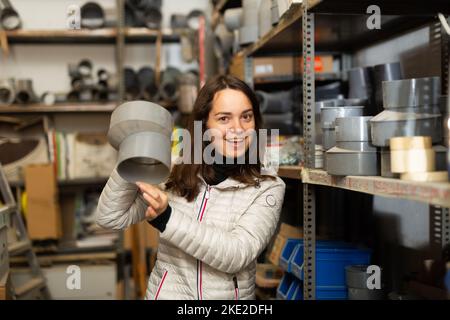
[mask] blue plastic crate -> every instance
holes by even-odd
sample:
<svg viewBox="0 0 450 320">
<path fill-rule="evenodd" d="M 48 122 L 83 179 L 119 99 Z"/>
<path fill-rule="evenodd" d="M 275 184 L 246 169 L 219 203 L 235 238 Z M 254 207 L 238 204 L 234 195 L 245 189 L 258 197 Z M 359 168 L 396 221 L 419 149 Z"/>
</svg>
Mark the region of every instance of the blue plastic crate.
<svg viewBox="0 0 450 320">
<path fill-rule="evenodd" d="M 291 287 L 294 287 L 299 285 L 299 280 L 292 275 L 293 274 L 285 273 L 277 289 L 277 298 L 281 300 L 291 300 L 295 291 L 296 290 L 291 290 Z"/>
<path fill-rule="evenodd" d="M 294 252 L 297 245 L 301 243 L 300 239 L 287 239 L 287 240 L 284 246 L 281 254 L 279 260 L 279 265 L 282 269 L 286 271 L 291 272 L 290 267 L 290 262 L 293 257 Z"/>
<path fill-rule="evenodd" d="M 362 264 L 370 264 L 370 260 L 371 254 L 370 250 L 360 249 L 341 242 L 334 242 L 328 241 L 324 242 L 318 241 L 316 245 L 316 287 L 346 287 L 345 274 L 345 267 L 349 265 Z M 300 248 L 292 259 L 291 268 L 293 272 L 299 279 L 303 280 L 303 272 L 302 268 L 303 260 L 303 244 L 301 244 Z"/>
<path fill-rule="evenodd" d="M 347 288 L 345 287 L 316 287 L 316 293 L 315 300 L 348 300 Z M 303 287 L 301 282 L 298 282 L 298 285 L 289 287 L 293 292 L 292 297 L 291 295 L 291 300 L 304 300 L 303 291 Z"/>
</svg>

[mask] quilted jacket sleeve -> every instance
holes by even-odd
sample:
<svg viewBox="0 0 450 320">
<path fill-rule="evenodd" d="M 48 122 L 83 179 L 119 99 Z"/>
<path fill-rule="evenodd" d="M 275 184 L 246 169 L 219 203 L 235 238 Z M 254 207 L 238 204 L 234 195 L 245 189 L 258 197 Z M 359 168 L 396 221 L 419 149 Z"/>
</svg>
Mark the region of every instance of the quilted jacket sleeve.
<svg viewBox="0 0 450 320">
<path fill-rule="evenodd" d="M 96 213 L 96 221 L 98 225 L 104 228 L 117 230 L 124 229 L 145 219 L 145 213 L 147 205 L 138 191 L 138 187 L 134 184 L 126 181 L 114 170 L 102 192 L 99 201 Z"/>
<path fill-rule="evenodd" d="M 284 198 L 285 184 L 278 177 L 276 182 L 260 192 L 254 201 L 241 216 L 231 231 L 227 231 L 205 223 L 200 223 L 190 215 L 185 214 L 174 207 L 164 232 L 160 234 L 161 238 L 214 268 L 227 273 L 236 273 L 255 260 L 262 251 L 266 247 L 276 228 Z"/>
</svg>

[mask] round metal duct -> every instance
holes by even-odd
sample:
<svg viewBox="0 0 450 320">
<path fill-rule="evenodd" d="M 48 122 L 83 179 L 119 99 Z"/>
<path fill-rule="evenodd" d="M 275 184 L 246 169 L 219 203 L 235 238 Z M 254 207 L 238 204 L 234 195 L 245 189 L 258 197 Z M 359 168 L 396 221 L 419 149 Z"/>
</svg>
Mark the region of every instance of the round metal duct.
<svg viewBox="0 0 450 320">
<path fill-rule="evenodd" d="M 0 80 L 0 106 L 5 105 L 9 105 L 13 103 L 15 98 L 15 96 L 14 81 L 13 81 L 9 79 L 2 79 L 4 80 Z"/>
<path fill-rule="evenodd" d="M 234 9 L 229 9 L 225 11 L 224 16 L 224 23 L 228 30 L 232 32 L 239 29 L 242 25 L 243 13 L 243 8 L 232 8 Z"/>
<path fill-rule="evenodd" d="M 178 78 L 182 73 L 177 69 L 172 67 L 168 67 L 164 72 L 162 76 L 162 81 L 159 89 L 161 97 L 166 101 L 170 101 L 172 102 L 177 100 L 179 92 L 178 87 Z"/>
<path fill-rule="evenodd" d="M 203 16 L 204 17 L 205 15 L 203 11 L 199 10 L 193 10 L 188 14 L 187 19 L 187 24 L 189 28 L 194 30 L 198 30 L 200 26 L 200 23 L 199 18 Z"/>
<path fill-rule="evenodd" d="M 194 105 L 198 92 L 198 76 L 190 72 L 184 74 L 179 77 L 179 94 L 177 106 L 181 113 L 187 114 L 192 112 Z"/>
<path fill-rule="evenodd" d="M 105 23 L 105 15 L 102 7 L 98 4 L 94 2 L 88 2 L 81 7 L 81 26 L 85 28 L 94 29 L 103 27 Z"/>
<path fill-rule="evenodd" d="M 12 6 L 9 0 L 2 0 L 0 4 L 0 22 L 3 27 L 3 29 L 8 30 L 13 30 L 17 29 L 21 27 L 21 20 L 17 12 Z"/>
<path fill-rule="evenodd" d="M 110 143 L 119 152 L 118 159 L 117 170 L 121 177 L 130 182 L 134 183 L 140 181 L 152 184 L 157 184 L 161 183 L 168 177 L 171 167 L 171 137 L 173 125 L 173 121 L 170 113 L 164 108 L 154 103 L 143 101 L 135 101 L 125 103 L 116 108 L 112 115 L 108 137 Z"/>
<path fill-rule="evenodd" d="M 259 26 L 258 30 L 259 36 L 260 38 L 270 31 L 272 27 L 271 14 L 272 0 L 261 0 L 260 7 L 259 5 L 258 20 Z"/>
<path fill-rule="evenodd" d="M 146 100 L 151 101 L 157 100 L 158 94 L 158 89 L 155 82 L 155 74 L 154 70 L 150 67 L 142 67 L 138 72 L 137 76 L 139 81 L 140 93 L 141 97 Z"/>
<path fill-rule="evenodd" d="M 22 80 L 17 80 L 16 89 L 17 87 L 16 94 L 16 99 L 17 103 L 21 104 L 25 104 L 34 102 L 36 101 L 36 97 L 32 86 L 32 80 L 28 79 L 20 79 Z"/>
<path fill-rule="evenodd" d="M 240 44 L 243 45 L 249 44 L 255 42 L 258 38 L 258 13 L 261 0 L 243 0 L 243 13 L 242 26 L 240 29 Z"/>
</svg>

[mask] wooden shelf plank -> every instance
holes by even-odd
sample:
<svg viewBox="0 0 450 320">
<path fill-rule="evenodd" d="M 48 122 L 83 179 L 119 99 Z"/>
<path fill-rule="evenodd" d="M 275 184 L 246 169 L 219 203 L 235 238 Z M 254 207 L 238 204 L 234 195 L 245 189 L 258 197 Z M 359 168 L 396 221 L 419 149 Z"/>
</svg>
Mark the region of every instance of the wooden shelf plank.
<svg viewBox="0 0 450 320">
<path fill-rule="evenodd" d="M 401 199 L 407 199 L 426 203 L 444 207 L 450 207 L 450 183 L 424 182 L 415 182 L 386 178 L 375 176 L 348 176 L 342 177 L 329 175 L 325 170 L 311 169 L 304 168 L 302 171 L 302 179 L 303 183 L 333 187 L 375 195 Z"/>
<path fill-rule="evenodd" d="M 278 170 L 278 173 L 279 177 L 292 179 L 301 180 L 301 175 L 302 167 L 300 166 L 280 166 Z"/>
<path fill-rule="evenodd" d="M 77 103 L 73 104 L 59 104 L 51 106 L 44 105 L 38 104 L 22 105 L 0 106 L 0 113 L 28 113 L 51 112 L 57 113 L 60 112 L 111 112 L 115 109 L 116 105 L 115 103 L 109 103 L 105 104 L 99 103 Z"/>
<path fill-rule="evenodd" d="M 77 30 L 30 30 L 22 29 L 10 31 L 6 31 L 6 33 L 8 40 L 11 44 L 37 44 L 60 43 L 77 43 L 98 44 L 102 44 L 106 43 L 115 45 L 117 33 L 117 29 L 113 28 L 103 28 L 101 29 L 89 30 L 85 29 Z M 145 28 L 125 28 L 124 31 L 126 42 L 155 42 L 159 31 Z M 162 29 L 163 38 L 163 42 L 179 42 L 179 34 L 170 29 Z"/>
<path fill-rule="evenodd" d="M 53 113 L 76 112 L 113 112 L 117 105 L 116 103 L 99 103 L 92 102 L 88 103 L 59 104 L 49 106 L 40 104 L 18 105 L 0 106 L 0 114 L 15 113 Z M 163 101 L 158 102 L 156 103 L 164 107 L 169 109 L 177 106 L 175 104 Z"/>
</svg>

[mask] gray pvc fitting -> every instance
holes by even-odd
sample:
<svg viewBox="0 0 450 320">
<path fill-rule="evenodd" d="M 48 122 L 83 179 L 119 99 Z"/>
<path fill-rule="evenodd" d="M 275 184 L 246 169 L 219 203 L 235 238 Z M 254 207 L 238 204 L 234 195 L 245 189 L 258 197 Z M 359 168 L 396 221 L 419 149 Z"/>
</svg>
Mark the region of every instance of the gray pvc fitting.
<svg viewBox="0 0 450 320">
<path fill-rule="evenodd" d="M 425 78 L 416 78 L 401 80 L 389 81 L 385 81 L 382 83 L 383 91 L 383 105 L 385 109 L 391 109 L 409 107 L 418 107 L 439 105 L 441 85 L 440 77 L 427 77 Z"/>
<path fill-rule="evenodd" d="M 35 94 L 33 90 L 32 81 L 31 79 L 20 79 L 22 80 L 17 80 L 16 85 L 16 99 L 17 103 L 21 104 L 25 104 L 35 102 L 36 98 Z"/>
<path fill-rule="evenodd" d="M 203 16 L 204 17 L 205 15 L 203 11 L 199 10 L 193 10 L 188 14 L 187 19 L 187 24 L 189 28 L 194 30 L 198 30 L 200 26 L 200 23 L 199 18 Z"/>
<path fill-rule="evenodd" d="M 159 89 L 161 98 L 166 101 L 176 101 L 178 97 L 179 93 L 179 86 L 178 77 L 182 74 L 178 69 L 171 67 L 167 67 L 162 76 L 161 84 Z"/>
<path fill-rule="evenodd" d="M 232 8 L 234 9 L 229 9 L 224 12 L 224 23 L 227 28 L 230 32 L 232 32 L 239 29 L 242 25 L 243 13 L 243 8 Z"/>
<path fill-rule="evenodd" d="M 261 0 L 243 0 L 243 9 L 242 26 L 240 29 L 240 44 L 243 45 L 249 44 L 255 42 L 258 38 L 259 33 L 258 30 L 259 25 L 258 24 L 258 16 L 259 8 Z"/>
<path fill-rule="evenodd" d="M 234 38 L 233 33 L 229 31 L 223 23 L 220 23 L 216 28 L 214 32 L 215 36 L 214 39 L 214 48 L 215 54 L 218 58 L 231 56 L 232 52 Z"/>
<path fill-rule="evenodd" d="M 271 16 L 271 12 L 272 0 L 261 0 L 260 6 L 259 7 L 258 18 L 259 26 L 258 30 L 259 34 L 259 38 L 263 36 L 271 30 L 272 26 Z"/>
<path fill-rule="evenodd" d="M 81 25 L 86 28 L 93 29 L 100 28 L 105 25 L 105 15 L 102 7 L 98 3 L 92 2 L 88 2 L 81 7 Z"/>
<path fill-rule="evenodd" d="M 120 176 L 126 180 L 133 183 L 140 181 L 152 184 L 158 184 L 164 182 L 170 173 L 171 165 L 171 136 L 173 125 L 173 120 L 171 114 L 164 108 L 154 103 L 143 101 L 134 101 L 125 103 L 116 108 L 112 115 L 108 135 L 109 142 L 119 153 L 118 157 L 117 170 Z"/>
<path fill-rule="evenodd" d="M 272 25 L 274 25 L 278 24 L 279 20 L 279 16 L 278 1 L 276 0 L 271 0 L 271 21 Z"/>
<path fill-rule="evenodd" d="M 4 79 L 0 80 L 0 106 L 3 105 L 9 105 L 13 103 L 15 98 L 15 90 L 14 81 L 10 79 Z"/>
</svg>

